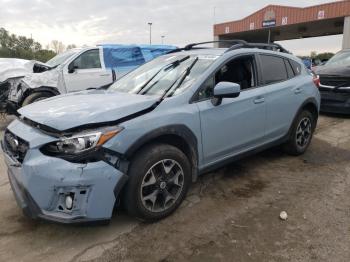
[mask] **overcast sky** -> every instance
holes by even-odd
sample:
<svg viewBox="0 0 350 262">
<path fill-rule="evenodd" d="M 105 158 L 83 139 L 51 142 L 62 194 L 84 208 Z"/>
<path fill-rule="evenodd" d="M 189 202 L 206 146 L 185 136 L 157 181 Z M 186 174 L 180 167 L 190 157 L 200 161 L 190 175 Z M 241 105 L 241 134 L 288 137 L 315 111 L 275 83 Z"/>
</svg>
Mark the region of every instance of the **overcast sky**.
<svg viewBox="0 0 350 262">
<path fill-rule="evenodd" d="M 241 19 L 262 8 L 269 4 L 291 5 L 301 7 L 330 2 L 321 0 L 312 0 L 304 1 L 296 0 L 292 1 L 278 0 L 252 0 L 248 1 L 234 0 L 162 0 L 156 1 L 146 0 L 14 0 L 0 0 L 0 25 L 11 32 L 20 35 L 31 36 L 45 46 L 54 38 L 66 44 L 87 45 L 94 45 L 98 43 L 149 43 L 149 29 L 148 22 L 152 22 L 153 43 L 160 43 L 162 34 L 166 44 L 172 44 L 180 46 L 190 42 L 213 40 L 212 26 L 215 20 L 216 23 Z M 338 51 L 341 47 L 342 36 L 325 37 L 282 42 L 286 47 L 297 54 L 309 54 L 311 50 L 322 51 Z M 214 16 L 214 6 L 216 15 Z"/>
</svg>

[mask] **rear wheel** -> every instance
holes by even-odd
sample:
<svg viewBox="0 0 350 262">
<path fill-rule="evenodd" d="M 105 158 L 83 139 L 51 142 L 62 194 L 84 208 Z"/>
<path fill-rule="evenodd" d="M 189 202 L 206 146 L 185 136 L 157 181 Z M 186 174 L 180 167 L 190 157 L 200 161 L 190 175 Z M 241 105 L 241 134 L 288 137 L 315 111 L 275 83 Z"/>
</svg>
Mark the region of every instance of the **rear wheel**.
<svg viewBox="0 0 350 262">
<path fill-rule="evenodd" d="M 154 144 L 146 147 L 137 153 L 131 162 L 129 172 L 129 180 L 124 191 L 123 202 L 129 214 L 146 221 L 153 221 L 161 219 L 171 214 L 181 203 L 185 197 L 191 182 L 191 169 L 189 161 L 183 152 L 174 146 L 163 144 Z"/>
<path fill-rule="evenodd" d="M 312 137 L 315 129 L 316 121 L 315 117 L 310 111 L 304 110 L 298 116 L 292 126 L 290 132 L 290 136 L 288 142 L 284 145 L 284 149 L 288 154 L 295 155 L 300 155 L 304 153 L 308 147 L 311 142 Z"/>
<path fill-rule="evenodd" d="M 22 104 L 22 106 L 25 106 L 38 101 L 54 96 L 49 92 L 36 92 L 30 95 L 25 98 Z"/>
</svg>

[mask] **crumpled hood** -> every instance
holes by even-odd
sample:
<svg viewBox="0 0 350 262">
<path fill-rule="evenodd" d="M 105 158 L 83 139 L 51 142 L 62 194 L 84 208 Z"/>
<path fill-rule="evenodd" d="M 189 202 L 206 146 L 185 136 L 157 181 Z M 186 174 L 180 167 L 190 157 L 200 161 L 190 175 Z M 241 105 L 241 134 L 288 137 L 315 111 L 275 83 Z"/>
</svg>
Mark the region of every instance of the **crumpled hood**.
<svg viewBox="0 0 350 262">
<path fill-rule="evenodd" d="M 35 63 L 39 63 L 37 61 L 31 60 L 18 59 L 10 58 L 0 58 L 0 82 L 3 82 L 10 78 L 18 77 L 22 77 L 29 73 L 33 73 L 33 68 Z"/>
<path fill-rule="evenodd" d="M 323 65 L 325 66 L 318 67 L 315 71 L 316 74 L 321 75 L 337 76 L 344 77 L 350 77 L 350 66 L 331 66 Z"/>
<path fill-rule="evenodd" d="M 28 105 L 18 110 L 20 115 L 42 125 L 48 126 L 57 130 L 62 131 L 76 127 L 89 124 L 97 124 L 107 122 L 116 121 L 122 118 L 149 108 L 159 99 L 157 96 L 149 96 L 114 92 L 102 90 L 92 90 L 63 95 L 54 97 Z"/>
<path fill-rule="evenodd" d="M 31 88 L 37 88 L 42 86 L 57 87 L 58 85 L 59 74 L 59 70 L 55 67 L 54 69 L 40 73 L 32 73 L 25 76 L 22 80 L 25 84 Z"/>
</svg>

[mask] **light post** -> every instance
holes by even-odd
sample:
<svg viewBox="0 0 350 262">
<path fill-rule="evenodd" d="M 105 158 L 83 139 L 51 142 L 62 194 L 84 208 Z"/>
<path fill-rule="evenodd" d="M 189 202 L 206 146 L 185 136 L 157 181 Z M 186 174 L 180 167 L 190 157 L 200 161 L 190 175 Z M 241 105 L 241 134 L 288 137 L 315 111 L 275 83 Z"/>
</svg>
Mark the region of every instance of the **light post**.
<svg viewBox="0 0 350 262">
<path fill-rule="evenodd" d="M 149 40 L 151 46 L 152 44 L 152 22 L 149 22 L 148 24 L 150 27 L 150 33 Z"/>
<path fill-rule="evenodd" d="M 161 36 L 161 40 L 162 46 L 164 44 L 164 40 L 165 36 L 163 35 Z"/>
</svg>

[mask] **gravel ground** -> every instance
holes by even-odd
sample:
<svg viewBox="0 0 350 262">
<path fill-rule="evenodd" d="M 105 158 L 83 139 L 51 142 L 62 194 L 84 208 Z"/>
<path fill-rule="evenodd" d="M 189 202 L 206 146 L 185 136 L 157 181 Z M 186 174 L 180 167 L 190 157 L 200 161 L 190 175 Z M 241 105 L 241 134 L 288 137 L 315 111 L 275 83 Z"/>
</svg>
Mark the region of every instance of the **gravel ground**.
<svg viewBox="0 0 350 262">
<path fill-rule="evenodd" d="M 26 219 L 17 207 L 9 185 L 4 164 L 0 158 L 0 261 L 240 261 L 350 261 L 350 200 L 350 118 L 335 116 L 322 116 L 312 143 L 307 153 L 299 157 L 289 157 L 276 148 L 244 159 L 201 177 L 197 183 L 193 185 L 186 200 L 177 212 L 168 218 L 153 224 L 141 223 L 121 212 L 116 212 L 109 226 L 90 227 L 76 226 L 65 226 Z M 285 222 L 278 218 L 281 211 L 288 212 L 288 218 Z"/>
</svg>

